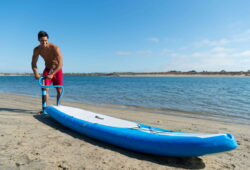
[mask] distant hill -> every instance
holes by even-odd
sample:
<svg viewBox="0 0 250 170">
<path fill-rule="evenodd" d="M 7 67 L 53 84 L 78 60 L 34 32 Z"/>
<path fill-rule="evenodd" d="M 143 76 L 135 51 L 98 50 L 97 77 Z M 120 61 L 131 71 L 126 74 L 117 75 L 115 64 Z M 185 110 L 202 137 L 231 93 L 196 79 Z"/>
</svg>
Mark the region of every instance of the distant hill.
<svg viewBox="0 0 250 170">
<path fill-rule="evenodd" d="M 193 70 L 192 71 L 186 72 L 177 71 L 161 72 L 122 72 L 104 73 L 64 73 L 65 76 L 150 76 L 155 77 L 160 76 L 158 77 L 169 76 L 250 76 L 250 71 L 246 72 L 241 71 L 235 72 L 227 72 L 223 70 L 219 72 L 209 72 L 205 71 L 201 72 L 197 72 Z M 0 76 L 33 76 L 33 74 L 31 73 L 0 73 Z"/>
<path fill-rule="evenodd" d="M 110 73 L 107 75 L 112 76 L 250 76 L 250 72 L 198 72 L 194 71 L 186 72 L 177 72 L 171 71 L 173 72 L 146 72 L 148 73 L 143 72 L 139 73 L 141 72 L 133 73 L 135 72 L 127 72 L 118 73 L 120 72 L 114 73 Z"/>
</svg>

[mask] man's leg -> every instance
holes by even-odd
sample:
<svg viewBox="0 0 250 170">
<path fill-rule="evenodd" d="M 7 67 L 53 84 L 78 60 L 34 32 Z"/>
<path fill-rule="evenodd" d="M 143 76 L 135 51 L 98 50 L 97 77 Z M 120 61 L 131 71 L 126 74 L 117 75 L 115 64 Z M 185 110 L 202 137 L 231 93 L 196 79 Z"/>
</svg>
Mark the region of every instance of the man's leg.
<svg viewBox="0 0 250 170">
<path fill-rule="evenodd" d="M 53 79 L 53 83 L 54 85 L 58 85 L 63 86 L 63 76 L 62 69 L 61 69 L 54 75 Z M 56 89 L 57 93 L 57 104 L 59 104 L 59 100 L 62 92 L 62 88 L 61 87 L 57 87 Z"/>
</svg>

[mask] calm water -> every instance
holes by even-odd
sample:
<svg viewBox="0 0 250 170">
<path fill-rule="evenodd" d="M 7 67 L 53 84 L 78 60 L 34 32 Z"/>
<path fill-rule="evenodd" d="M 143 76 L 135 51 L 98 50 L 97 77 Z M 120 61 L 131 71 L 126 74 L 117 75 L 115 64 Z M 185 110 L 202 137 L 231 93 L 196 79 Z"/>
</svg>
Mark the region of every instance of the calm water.
<svg viewBox="0 0 250 170">
<path fill-rule="evenodd" d="M 228 116 L 238 119 L 250 120 L 250 78 L 226 78 L 174 77 L 81 77 L 75 76 L 77 77 L 65 77 L 64 83 L 65 87 L 65 92 L 63 100 L 74 101 L 95 104 L 109 104 L 133 106 L 140 107 L 175 110 L 193 112 L 204 114 Z M 40 97 L 40 89 L 36 80 L 32 77 L 0 77 L 0 93 L 12 93 L 21 94 Z M 52 95 L 56 94 L 54 89 Z"/>
</svg>

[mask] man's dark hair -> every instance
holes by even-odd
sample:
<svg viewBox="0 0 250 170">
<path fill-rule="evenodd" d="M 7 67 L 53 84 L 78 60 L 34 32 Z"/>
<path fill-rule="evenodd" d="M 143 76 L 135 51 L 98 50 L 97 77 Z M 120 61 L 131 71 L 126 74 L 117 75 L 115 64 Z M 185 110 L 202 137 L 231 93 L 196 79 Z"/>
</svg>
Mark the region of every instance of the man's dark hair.
<svg viewBox="0 0 250 170">
<path fill-rule="evenodd" d="M 44 31 L 40 31 L 38 34 L 38 39 L 39 41 L 41 37 L 45 37 L 49 38 L 48 34 L 46 34 L 48 33 Z"/>
</svg>

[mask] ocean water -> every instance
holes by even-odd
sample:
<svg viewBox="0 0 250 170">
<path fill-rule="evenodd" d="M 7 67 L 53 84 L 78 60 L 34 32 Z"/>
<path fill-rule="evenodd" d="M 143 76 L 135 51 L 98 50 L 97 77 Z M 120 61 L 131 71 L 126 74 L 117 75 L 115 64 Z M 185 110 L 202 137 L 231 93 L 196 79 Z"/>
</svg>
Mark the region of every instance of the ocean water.
<svg viewBox="0 0 250 170">
<path fill-rule="evenodd" d="M 92 77 L 70 76 L 65 76 L 64 82 L 65 90 L 63 100 L 92 104 L 108 104 L 147 108 L 192 112 L 200 114 L 223 116 L 246 121 L 250 120 L 250 78 L 230 77 L 231 78 L 219 77 Z M 29 76 L 5 76 L 0 78 L 0 93 L 10 93 L 33 96 L 40 97 L 40 89 L 37 80 Z M 55 90 L 51 90 L 51 95 L 55 97 Z"/>
</svg>

